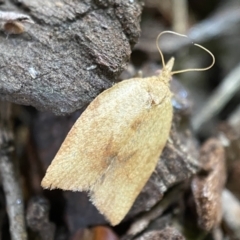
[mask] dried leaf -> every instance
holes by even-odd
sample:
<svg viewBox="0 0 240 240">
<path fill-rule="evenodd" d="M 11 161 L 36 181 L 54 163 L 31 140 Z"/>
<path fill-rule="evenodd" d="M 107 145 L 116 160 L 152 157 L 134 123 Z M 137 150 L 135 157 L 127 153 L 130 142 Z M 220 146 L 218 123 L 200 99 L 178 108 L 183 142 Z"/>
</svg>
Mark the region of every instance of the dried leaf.
<svg viewBox="0 0 240 240">
<path fill-rule="evenodd" d="M 92 229 L 92 230 L 94 234 L 94 240 L 117 240 L 119 239 L 116 235 L 110 228 L 102 226 L 99 226 Z"/>
<path fill-rule="evenodd" d="M 119 239 L 115 233 L 109 228 L 104 226 L 98 226 L 91 229 L 84 229 L 78 230 L 74 236 L 73 236 L 72 240 L 117 240 Z"/>
<path fill-rule="evenodd" d="M 231 230 L 233 236 L 229 239 L 240 239 L 240 203 L 236 197 L 229 191 L 226 188 L 222 193 L 222 202 L 223 214 L 223 218 L 224 222 L 229 230 Z"/>
<path fill-rule="evenodd" d="M 128 79 L 115 85 L 98 96 L 88 107 L 75 124 L 69 133 L 52 163 L 48 169 L 46 174 L 42 182 L 42 186 L 46 188 L 60 188 L 65 190 L 82 191 L 89 191 L 91 199 L 101 213 L 105 215 L 112 225 L 118 224 L 127 213 L 154 170 L 156 166 L 158 159 L 166 143 L 171 126 L 172 118 L 171 94 L 168 83 L 171 77 L 171 70 L 175 59 L 171 59 L 158 77 Z"/>
<path fill-rule="evenodd" d="M 222 191 L 224 187 L 226 178 L 225 159 L 225 154 L 224 149 L 220 141 L 216 139 L 209 139 L 202 147 L 200 154 L 200 160 L 203 165 L 204 173 L 200 173 L 193 179 L 192 184 L 192 189 L 196 204 L 200 227 L 207 231 L 209 231 L 215 227 L 220 223 L 222 217 L 221 202 L 221 197 Z"/>
</svg>

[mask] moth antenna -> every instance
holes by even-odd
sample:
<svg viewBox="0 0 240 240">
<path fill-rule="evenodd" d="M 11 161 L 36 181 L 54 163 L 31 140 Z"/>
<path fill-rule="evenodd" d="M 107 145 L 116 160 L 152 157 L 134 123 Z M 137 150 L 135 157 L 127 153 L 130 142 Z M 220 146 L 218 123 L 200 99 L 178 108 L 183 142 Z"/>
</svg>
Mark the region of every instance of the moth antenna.
<svg viewBox="0 0 240 240">
<path fill-rule="evenodd" d="M 183 37 L 188 38 L 188 36 L 181 34 L 171 31 L 164 31 L 162 32 L 157 36 L 156 43 L 157 48 L 160 54 L 163 66 L 163 68 L 166 66 L 163 54 L 159 46 L 159 38 L 164 34 L 168 33 Z"/>
<path fill-rule="evenodd" d="M 212 58 L 212 62 L 208 67 L 202 68 L 190 68 L 188 69 L 175 71 L 171 72 L 171 75 L 181 73 L 193 71 L 205 71 L 211 68 L 215 63 L 215 58 L 211 51 L 210 51 L 204 47 L 198 44 L 193 43 L 193 45 L 198 47 L 206 51 Z"/>
<path fill-rule="evenodd" d="M 164 34 L 170 31 L 163 31 L 165 32 L 161 32 L 160 35 L 159 33 L 156 39 L 156 45 L 158 50 L 161 57 L 163 68 L 165 67 L 165 62 L 163 54 L 159 46 L 159 38 Z"/>
<path fill-rule="evenodd" d="M 204 50 L 212 57 L 212 61 L 211 65 L 205 68 L 191 68 L 183 70 L 173 71 L 172 70 L 171 75 L 185 72 L 196 71 L 204 71 L 209 69 L 213 66 L 215 62 L 215 58 L 214 56 L 209 50 L 202 46 L 198 44 L 193 43 L 193 45 L 194 45 Z M 181 37 L 190 38 L 186 35 L 181 34 L 171 31 L 163 31 L 157 36 L 156 43 L 157 48 L 160 54 L 162 60 L 163 68 L 166 66 L 163 54 L 159 46 L 159 38 L 164 34 L 168 33 L 176 35 Z"/>
</svg>

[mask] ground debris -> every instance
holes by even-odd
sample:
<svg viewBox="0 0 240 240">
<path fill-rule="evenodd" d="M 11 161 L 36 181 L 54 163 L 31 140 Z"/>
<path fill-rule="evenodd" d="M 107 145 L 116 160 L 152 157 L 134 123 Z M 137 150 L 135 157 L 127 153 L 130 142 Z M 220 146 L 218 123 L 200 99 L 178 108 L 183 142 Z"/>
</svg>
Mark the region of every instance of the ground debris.
<svg viewBox="0 0 240 240">
<path fill-rule="evenodd" d="M 13 136 L 13 130 L 11 124 L 11 104 L 6 102 L 0 102 L 0 171 L 1 179 L 6 200 L 6 206 L 9 219 L 10 227 L 10 231 L 12 240 L 27 240 L 27 235 L 25 221 L 23 201 L 22 190 L 20 184 L 20 180 L 16 171 L 16 161 L 14 161 L 13 156 L 14 147 L 13 144 L 14 137 Z"/>
<path fill-rule="evenodd" d="M 163 199 L 150 210 L 139 217 L 133 222 L 127 232 L 127 233 L 126 237 L 135 236 L 140 233 L 144 231 L 152 221 L 156 219 L 163 214 L 164 211 L 172 204 L 177 202 L 182 194 L 184 188 L 179 186 L 176 186 L 176 187 L 172 189 L 165 194 Z M 176 195 L 180 197 L 176 200 Z"/>
<path fill-rule="evenodd" d="M 186 239 L 179 233 L 179 231 L 172 227 L 166 227 L 166 228 L 160 231 L 155 231 L 147 232 L 140 237 L 136 238 L 136 240 L 161 240 L 182 240 Z"/>
<path fill-rule="evenodd" d="M 54 240 L 55 226 L 53 223 L 49 222 L 49 210 L 50 208 L 48 200 L 42 197 L 36 197 L 32 199 L 31 199 L 28 205 L 27 209 L 26 218 L 28 227 L 32 230 L 36 232 L 38 232 L 41 237 L 42 240 Z"/>
</svg>

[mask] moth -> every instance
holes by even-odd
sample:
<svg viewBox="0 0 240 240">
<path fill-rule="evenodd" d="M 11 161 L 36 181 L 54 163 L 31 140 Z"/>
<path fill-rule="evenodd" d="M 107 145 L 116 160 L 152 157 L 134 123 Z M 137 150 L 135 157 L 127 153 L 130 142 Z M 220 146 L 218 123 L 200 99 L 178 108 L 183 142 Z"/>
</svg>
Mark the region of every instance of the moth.
<svg viewBox="0 0 240 240">
<path fill-rule="evenodd" d="M 0 21 L 2 28 L 6 33 L 7 35 L 14 34 L 20 34 L 26 31 L 25 23 L 28 23 L 33 24 L 34 22 L 29 16 L 24 14 L 13 12 L 8 12 L 0 11 Z"/>
<path fill-rule="evenodd" d="M 158 41 L 160 36 L 165 33 L 172 33 L 180 36 L 187 37 L 170 31 L 166 31 L 159 34 L 156 41 L 158 49 L 162 59 L 163 64 L 163 68 L 159 76 L 143 78 L 134 78 L 123 81 L 106 90 L 96 97 L 78 119 L 71 129 L 54 159 L 48 169 L 45 176 L 42 181 L 41 185 L 45 188 L 53 189 L 58 188 L 65 190 L 80 191 L 88 191 L 92 202 L 103 215 L 109 220 L 112 225 L 117 225 L 123 219 L 130 209 L 137 197 L 155 169 L 156 165 L 168 138 L 172 122 L 173 112 L 171 101 L 172 94 L 169 88 L 169 84 L 172 74 L 194 70 L 200 71 L 209 69 L 214 63 L 214 56 L 207 50 L 199 45 L 194 44 L 210 53 L 213 59 L 213 63 L 209 67 L 202 69 L 190 69 L 178 71 L 172 71 L 174 63 L 174 58 L 172 58 L 165 64 L 163 55 L 158 45 Z"/>
</svg>

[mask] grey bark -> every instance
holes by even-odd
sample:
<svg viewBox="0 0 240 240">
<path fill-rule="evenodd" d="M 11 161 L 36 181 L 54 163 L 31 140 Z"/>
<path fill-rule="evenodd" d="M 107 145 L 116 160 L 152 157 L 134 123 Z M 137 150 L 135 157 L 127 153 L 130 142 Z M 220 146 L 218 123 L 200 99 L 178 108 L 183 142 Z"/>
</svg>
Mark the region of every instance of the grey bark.
<svg viewBox="0 0 240 240">
<path fill-rule="evenodd" d="M 26 33 L 15 35 L 10 35 L 7 39 L 2 28 L 0 36 L 0 99 L 26 105 L 31 105 L 41 110 L 47 110 L 61 115 L 73 112 L 87 104 L 105 89 L 111 87 L 125 66 L 129 58 L 132 46 L 136 43 L 140 33 L 139 21 L 142 8 L 142 0 L 87 0 L 79 1 L 75 0 L 67 1 L 61 0 L 57 1 L 39 0 L 21 0 L 20 8 L 5 2 L 1 10 L 17 11 L 28 15 L 34 20 L 35 24 L 26 27 Z M 19 11 L 21 8 L 29 11 Z"/>
</svg>

